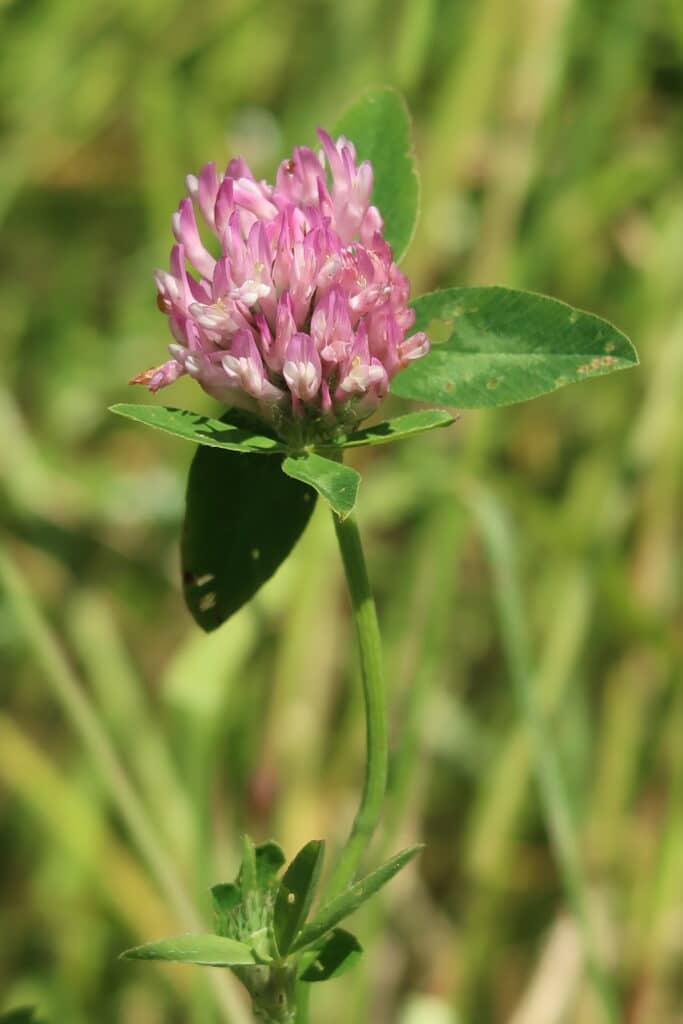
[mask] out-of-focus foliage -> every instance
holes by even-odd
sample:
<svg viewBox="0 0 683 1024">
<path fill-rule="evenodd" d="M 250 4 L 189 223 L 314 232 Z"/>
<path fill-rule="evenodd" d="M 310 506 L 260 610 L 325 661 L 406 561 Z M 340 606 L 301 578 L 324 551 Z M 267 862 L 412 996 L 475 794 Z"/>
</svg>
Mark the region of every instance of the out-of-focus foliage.
<svg viewBox="0 0 683 1024">
<path fill-rule="evenodd" d="M 563 775 L 583 888 L 601 961 L 614 971 L 623 1021 L 674 1024 L 682 1014 L 683 899 L 681 565 L 683 489 L 683 15 L 677 0 L 424 0 L 300 3 L 164 0 L 10 0 L 4 3 L 0 70 L 2 378 L 0 401 L 3 548 L 9 559 L 0 622 L 2 709 L 0 713 L 0 1011 L 30 1003 L 49 1024 L 223 1021 L 205 971 L 120 962 L 119 950 L 179 930 L 180 886 L 210 921 L 209 886 L 235 870 L 241 830 L 295 849 L 313 836 L 342 841 L 357 795 L 364 746 L 346 603 L 331 525 L 320 508 L 294 555 L 252 604 L 210 637 L 201 636 L 182 606 L 177 544 L 190 446 L 107 414 L 109 403 L 130 400 L 126 378 L 163 358 L 167 327 L 155 307 L 151 270 L 167 260 L 170 218 L 188 172 L 241 151 L 264 176 L 292 145 L 310 141 L 364 87 L 386 83 L 402 88 L 414 113 L 422 180 L 422 221 L 405 263 L 417 293 L 439 285 L 494 283 L 546 292 L 615 321 L 638 345 L 643 367 L 515 408 L 465 414 L 458 426 L 394 446 L 352 453 L 364 473 L 361 513 L 387 646 L 394 743 L 390 796 L 375 858 L 419 838 L 429 845 L 417 868 L 393 882 L 379 911 L 362 912 L 353 926 L 369 954 L 346 980 L 316 991 L 312 1018 L 331 1022 L 582 1024 L 603 1021 L 582 968 L 583 932 L 573 923 L 549 825 L 554 807 L 534 787 L 532 738 L 514 693 L 534 692 Z M 179 886 L 160 886 L 149 856 L 94 758 L 92 722 L 72 694 L 75 681 L 95 709 L 150 817 L 152 838 L 174 865 Z M 181 381 L 173 404 L 215 413 L 197 388 Z M 508 521 L 492 544 L 481 540 L 503 509 Z"/>
</svg>

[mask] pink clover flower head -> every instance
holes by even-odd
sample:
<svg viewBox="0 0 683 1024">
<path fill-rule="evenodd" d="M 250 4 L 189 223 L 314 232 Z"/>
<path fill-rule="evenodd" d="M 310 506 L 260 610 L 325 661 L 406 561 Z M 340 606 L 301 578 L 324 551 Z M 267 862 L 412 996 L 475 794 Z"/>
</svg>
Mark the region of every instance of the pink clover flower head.
<svg viewBox="0 0 683 1024">
<path fill-rule="evenodd" d="M 394 261 L 391 248 L 384 239 L 382 215 L 370 202 L 374 175 L 369 161 L 357 162 L 355 146 L 342 136 L 335 141 L 320 129 L 321 152 L 299 147 L 278 168 L 275 185 L 256 181 L 243 159 L 232 160 L 221 175 L 212 162 L 186 180 L 188 192 L 171 220 L 176 243 L 171 251 L 169 271 L 155 272 L 159 309 L 167 316 L 173 340 L 168 361 L 133 378 L 155 392 L 187 373 L 220 402 L 256 414 L 286 440 L 313 442 L 326 440 L 370 415 L 387 393 L 391 379 L 407 364 L 429 352 L 429 339 L 421 332 L 410 334 L 416 316 L 408 306 L 409 282 Z M 197 212 L 204 223 L 200 234 Z"/>
</svg>

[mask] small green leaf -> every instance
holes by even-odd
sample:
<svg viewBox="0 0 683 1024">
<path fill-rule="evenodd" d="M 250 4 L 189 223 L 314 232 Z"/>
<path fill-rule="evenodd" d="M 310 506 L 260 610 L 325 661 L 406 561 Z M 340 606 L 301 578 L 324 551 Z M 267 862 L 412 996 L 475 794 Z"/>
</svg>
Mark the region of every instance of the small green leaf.
<svg viewBox="0 0 683 1024">
<path fill-rule="evenodd" d="M 324 842 L 319 839 L 309 842 L 302 848 L 288 867 L 280 883 L 275 902 L 273 923 L 275 936 L 279 952 L 283 957 L 288 953 L 293 941 L 305 922 L 312 902 L 320 875 L 324 852 Z"/>
<path fill-rule="evenodd" d="M 434 429 L 448 426 L 455 422 L 454 416 L 445 410 L 435 409 L 427 409 L 406 414 L 345 435 L 341 435 L 335 442 L 335 447 L 356 447 L 386 444 Z"/>
<path fill-rule="evenodd" d="M 504 405 L 526 400 L 557 389 L 568 384 L 637 365 L 638 357 L 628 338 L 612 325 L 596 316 L 575 309 L 558 300 L 535 294 L 498 287 L 448 288 L 420 297 L 413 302 L 417 315 L 415 330 L 425 330 L 432 336 L 445 330 L 448 336 L 446 343 L 434 344 L 426 357 L 416 360 L 394 378 L 391 391 L 403 397 L 467 408 Z"/>
<path fill-rule="evenodd" d="M 267 889 L 287 859 L 282 849 L 275 841 L 271 840 L 255 846 L 255 862 L 257 887 L 261 890 Z"/>
<path fill-rule="evenodd" d="M 222 883 L 213 886 L 211 890 L 217 933 L 223 936 L 230 936 L 230 927 L 231 913 L 241 900 L 241 894 L 239 888 L 233 883 Z"/>
<path fill-rule="evenodd" d="M 266 434 L 256 433 L 242 425 L 245 417 L 228 413 L 220 419 L 211 418 L 191 411 L 159 406 L 136 404 L 118 404 L 111 407 L 111 411 L 117 414 L 198 444 L 248 454 L 283 454 L 287 450 L 285 445 Z"/>
<path fill-rule="evenodd" d="M 304 452 L 284 459 L 282 469 L 287 476 L 310 485 L 326 500 L 341 519 L 345 519 L 352 511 L 356 503 L 361 474 L 350 467 L 312 452 Z"/>
<path fill-rule="evenodd" d="M 314 508 L 316 495 L 311 490 L 281 473 L 282 457 L 256 458 L 208 447 L 199 447 L 191 465 L 187 487 L 186 512 L 181 544 L 184 595 L 188 606 L 197 623 L 208 632 L 215 629 L 254 595 L 273 574 L 291 551 L 306 525 Z"/>
<path fill-rule="evenodd" d="M 302 949 L 315 943 L 324 935 L 331 930 L 342 920 L 353 913 L 369 898 L 396 875 L 399 871 L 423 849 L 423 845 L 416 845 L 401 852 L 382 865 L 369 875 L 355 883 L 326 905 L 319 910 L 312 922 L 305 926 L 292 946 L 293 951 Z"/>
<path fill-rule="evenodd" d="M 333 930 L 322 944 L 317 953 L 316 959 L 301 973 L 300 979 L 307 982 L 321 982 L 344 974 L 356 963 L 362 954 L 362 947 L 355 936 L 349 932 L 339 928 Z"/>
<path fill-rule="evenodd" d="M 333 129 L 335 136 L 343 134 L 355 144 L 359 160 L 368 160 L 372 163 L 374 175 L 372 203 L 377 206 L 385 222 L 384 233 L 386 239 L 392 247 L 397 261 L 402 258 L 413 236 L 419 208 L 419 181 L 413 147 L 410 115 L 402 96 L 390 87 L 368 91 L 344 113 Z"/>
<path fill-rule="evenodd" d="M 242 965 L 251 965 L 256 962 L 251 950 L 245 944 L 229 938 L 211 934 L 187 935 L 162 940 L 130 949 L 121 954 L 121 958 L 182 962 L 208 966 L 228 967 Z"/>
<path fill-rule="evenodd" d="M 213 899 L 215 910 L 225 913 L 231 911 L 239 903 L 241 895 L 239 887 L 234 883 L 220 883 L 215 885 L 211 888 L 211 892 Z"/>
</svg>

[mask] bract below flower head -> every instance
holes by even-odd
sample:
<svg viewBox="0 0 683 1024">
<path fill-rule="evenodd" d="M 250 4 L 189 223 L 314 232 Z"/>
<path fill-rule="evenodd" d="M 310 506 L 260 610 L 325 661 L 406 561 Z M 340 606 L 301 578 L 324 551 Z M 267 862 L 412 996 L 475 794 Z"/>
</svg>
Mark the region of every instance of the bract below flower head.
<svg viewBox="0 0 683 1024">
<path fill-rule="evenodd" d="M 168 272 L 160 270 L 155 275 L 160 310 L 167 315 L 174 341 L 169 346 L 171 360 L 132 379 L 156 391 L 188 373 L 211 395 L 223 403 L 255 413 L 285 439 L 298 442 L 325 441 L 370 415 L 387 393 L 391 378 L 411 361 L 429 352 L 429 341 L 423 333 L 410 334 L 415 314 L 408 306 L 409 282 L 399 269 L 382 234 L 383 224 L 379 210 L 370 204 L 374 176 L 369 161 L 357 162 L 354 145 L 342 136 L 335 142 L 321 129 L 321 153 L 300 146 L 278 168 L 275 185 L 256 181 L 243 159 L 232 160 L 221 175 L 213 163 L 205 164 L 198 177 L 187 176 L 188 193 L 171 220 L 176 240 Z M 205 245 L 197 224 L 196 209 L 217 241 L 215 248 Z"/>
</svg>

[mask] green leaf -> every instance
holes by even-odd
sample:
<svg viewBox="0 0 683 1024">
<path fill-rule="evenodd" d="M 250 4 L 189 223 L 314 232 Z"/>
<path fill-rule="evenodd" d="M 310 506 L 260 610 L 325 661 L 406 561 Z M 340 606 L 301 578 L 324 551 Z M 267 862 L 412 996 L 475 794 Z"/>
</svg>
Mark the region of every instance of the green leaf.
<svg viewBox="0 0 683 1024">
<path fill-rule="evenodd" d="M 230 935 L 231 913 L 240 902 L 241 896 L 239 887 L 233 883 L 223 883 L 212 886 L 211 892 L 216 923 L 215 927 L 219 935 L 226 936 Z"/>
<path fill-rule="evenodd" d="M 306 844 L 299 852 L 289 866 L 281 880 L 275 902 L 273 924 L 278 951 L 283 957 L 288 953 L 294 939 L 305 922 L 312 902 L 320 875 L 324 852 L 324 841 L 314 840 Z"/>
<path fill-rule="evenodd" d="M 241 894 L 239 887 L 234 883 L 220 883 L 211 887 L 211 893 L 213 898 L 214 906 L 217 911 L 225 913 L 231 911 L 240 902 Z"/>
<path fill-rule="evenodd" d="M 189 473 L 185 519 L 181 543 L 181 557 L 185 600 L 197 623 L 207 632 L 215 629 L 254 595 L 272 575 L 290 552 L 306 526 L 315 505 L 315 494 L 308 488 L 281 473 L 281 458 L 252 458 L 209 447 L 200 447 L 195 454 Z"/>
<path fill-rule="evenodd" d="M 287 450 L 284 444 L 265 434 L 261 434 L 243 426 L 244 417 L 228 413 L 219 420 L 190 411 L 167 407 L 136 404 L 118 404 L 111 407 L 111 411 L 117 414 L 198 444 L 236 452 L 256 454 L 282 454 Z"/>
<path fill-rule="evenodd" d="M 335 442 L 335 447 L 358 447 L 385 444 L 427 431 L 448 426 L 455 422 L 454 416 L 445 410 L 433 409 L 427 409 L 406 414 L 345 435 L 341 435 Z"/>
<path fill-rule="evenodd" d="M 331 930 L 342 920 L 356 911 L 361 905 L 390 880 L 411 860 L 424 848 L 420 843 L 399 853 L 366 877 L 355 883 L 326 905 L 320 909 L 311 923 L 304 927 L 292 947 L 293 952 L 317 942 L 321 937 Z"/>
<path fill-rule="evenodd" d="M 242 896 L 247 892 L 252 890 L 261 891 L 267 890 L 280 869 L 287 859 L 281 847 L 273 839 L 254 847 L 253 842 L 246 834 L 243 838 L 243 857 L 237 881 L 237 887 Z"/>
<path fill-rule="evenodd" d="M 356 147 L 359 159 L 372 162 L 374 177 L 372 203 L 378 207 L 385 223 L 384 236 L 392 247 L 397 261 L 402 258 L 413 236 L 419 208 L 419 181 L 413 147 L 410 115 L 402 96 L 390 87 L 368 91 L 344 113 L 333 129 L 335 136 L 342 134 L 351 140 Z"/>
<path fill-rule="evenodd" d="M 355 936 L 342 929 L 334 929 L 320 947 L 315 960 L 300 974 L 300 979 L 307 982 L 321 982 L 344 974 L 356 963 L 362 954 L 362 947 Z"/>
<path fill-rule="evenodd" d="M 313 452 L 305 452 L 284 458 L 282 469 L 286 475 L 310 485 L 326 500 L 341 519 L 345 519 L 352 511 L 356 502 L 361 477 L 357 471 L 336 461 L 331 460 Z"/>
<path fill-rule="evenodd" d="M 267 889 L 287 859 L 282 849 L 273 839 L 255 847 L 255 862 L 257 887 L 261 890 Z"/>
<path fill-rule="evenodd" d="M 638 357 L 630 341 L 612 325 L 594 315 L 577 310 L 558 300 L 531 293 L 498 287 L 449 288 L 420 297 L 413 302 L 417 315 L 415 328 L 434 336 L 445 330 L 449 339 L 442 344 L 433 344 L 431 352 L 399 373 L 392 383 L 392 392 L 403 397 L 467 408 L 504 405 L 526 400 L 557 389 L 568 384 L 637 365 Z"/>
<path fill-rule="evenodd" d="M 36 1011 L 34 1007 L 25 1006 L 16 1008 L 0 1015 L 0 1024 L 38 1024 L 35 1017 Z"/>
<path fill-rule="evenodd" d="M 243 965 L 253 965 L 256 961 L 249 947 L 242 943 L 226 937 L 211 934 L 185 935 L 158 941 L 133 948 L 121 954 L 122 959 L 158 960 L 191 963 L 200 965 L 224 967 Z"/>
</svg>

